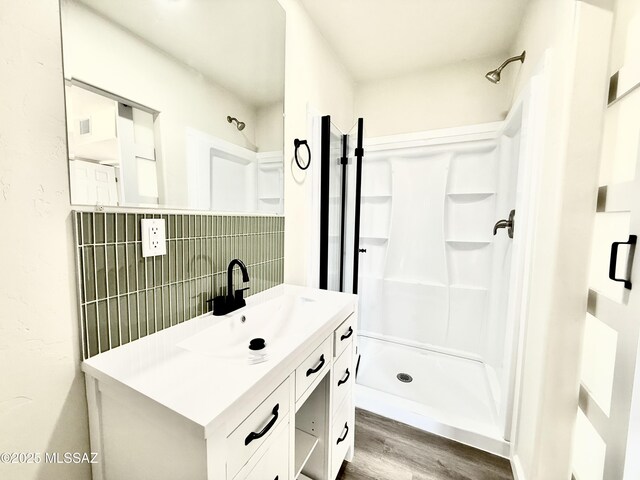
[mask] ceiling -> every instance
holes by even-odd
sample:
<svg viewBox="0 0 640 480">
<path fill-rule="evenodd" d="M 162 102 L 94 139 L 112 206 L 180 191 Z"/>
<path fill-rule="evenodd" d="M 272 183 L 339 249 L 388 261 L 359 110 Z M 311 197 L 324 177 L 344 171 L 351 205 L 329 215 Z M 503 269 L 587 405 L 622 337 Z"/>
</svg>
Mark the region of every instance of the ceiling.
<svg viewBox="0 0 640 480">
<path fill-rule="evenodd" d="M 397 76 L 447 64 L 501 54 L 509 51 L 521 21 L 525 7 L 529 0 L 300 0 L 319 29 L 352 76 L 355 81 L 362 82 Z"/>
<path fill-rule="evenodd" d="M 98 13 L 135 34 L 154 46 L 198 71 L 215 83 L 230 91 L 249 104 L 258 107 L 282 100 L 284 95 L 284 61 L 285 17 L 284 12 L 276 0 L 197 0 L 78 0 Z"/>
</svg>

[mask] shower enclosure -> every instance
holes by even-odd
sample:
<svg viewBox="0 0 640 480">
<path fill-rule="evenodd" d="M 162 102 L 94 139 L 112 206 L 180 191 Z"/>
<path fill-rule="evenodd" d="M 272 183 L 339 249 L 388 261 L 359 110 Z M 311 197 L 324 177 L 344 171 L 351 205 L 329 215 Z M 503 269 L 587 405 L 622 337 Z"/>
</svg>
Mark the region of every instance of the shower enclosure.
<svg viewBox="0 0 640 480">
<path fill-rule="evenodd" d="M 520 164 L 522 108 L 514 110 L 506 122 L 365 140 L 363 150 L 349 144 L 362 140 L 363 121 L 355 138 L 341 133 L 331 125 L 329 117 L 323 118 L 321 240 L 320 287 L 359 294 L 358 368 L 356 395 L 357 406 L 504 456 L 508 451 L 521 289 L 512 285 L 520 283 L 522 262 L 520 211 L 528 208 L 524 192 L 527 187 Z M 492 233 L 499 220 L 504 227 L 511 211 L 515 210 L 513 239 L 505 228 Z"/>
</svg>

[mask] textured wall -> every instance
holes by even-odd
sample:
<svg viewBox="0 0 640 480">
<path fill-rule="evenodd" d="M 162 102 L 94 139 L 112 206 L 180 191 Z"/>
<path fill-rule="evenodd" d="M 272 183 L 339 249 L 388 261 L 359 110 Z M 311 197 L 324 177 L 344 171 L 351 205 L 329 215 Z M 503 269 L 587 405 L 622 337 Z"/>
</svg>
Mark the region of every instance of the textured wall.
<svg viewBox="0 0 640 480">
<path fill-rule="evenodd" d="M 65 142 L 65 123 L 58 4 L 57 0 L 0 0 L 0 77 L 2 81 L 2 98 L 0 102 L 0 246 L 0 373 L 0 452 L 84 452 L 89 451 L 87 417 L 83 378 L 80 372 L 80 344 L 75 293 L 71 211 L 69 200 Z M 0 463 L 0 479 L 90 479 L 89 465 L 9 465 Z"/>
</svg>

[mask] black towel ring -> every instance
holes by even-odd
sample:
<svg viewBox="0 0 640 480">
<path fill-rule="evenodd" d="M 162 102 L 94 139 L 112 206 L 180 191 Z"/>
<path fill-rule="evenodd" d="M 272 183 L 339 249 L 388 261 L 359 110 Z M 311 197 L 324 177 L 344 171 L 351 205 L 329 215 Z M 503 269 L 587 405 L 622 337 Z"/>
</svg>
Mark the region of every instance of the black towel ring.
<svg viewBox="0 0 640 480">
<path fill-rule="evenodd" d="M 310 148 L 306 140 L 300 140 L 296 138 L 294 141 L 295 155 L 294 153 L 296 163 L 301 170 L 305 170 L 309 168 L 311 161 L 311 153 Z M 300 161 L 298 157 L 298 150 L 301 145 L 303 145 L 306 147 L 308 154 L 308 161 L 305 166 L 301 165 Z"/>
</svg>

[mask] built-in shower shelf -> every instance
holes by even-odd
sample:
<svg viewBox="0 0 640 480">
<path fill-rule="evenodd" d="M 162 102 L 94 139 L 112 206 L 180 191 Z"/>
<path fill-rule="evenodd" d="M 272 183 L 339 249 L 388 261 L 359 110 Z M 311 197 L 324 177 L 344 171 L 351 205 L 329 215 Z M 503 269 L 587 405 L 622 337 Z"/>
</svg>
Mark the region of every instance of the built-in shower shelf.
<svg viewBox="0 0 640 480">
<path fill-rule="evenodd" d="M 365 234 L 366 235 L 360 235 L 360 239 L 363 240 L 377 242 L 383 243 L 388 241 L 388 236 L 373 235 L 369 235 Z"/>
<path fill-rule="evenodd" d="M 278 196 L 258 196 L 259 200 L 266 201 L 280 201 L 282 197 Z"/>
<path fill-rule="evenodd" d="M 458 199 L 466 201 L 482 200 L 487 198 L 495 194 L 495 192 L 474 192 L 458 193 L 452 192 L 447 194 L 447 196 L 453 199 Z"/>
<path fill-rule="evenodd" d="M 467 249 L 472 248 L 481 248 L 491 244 L 491 241 L 471 240 L 455 240 L 451 239 L 446 241 L 447 245 L 456 248 L 463 248 Z"/>
<path fill-rule="evenodd" d="M 388 199 L 392 198 L 392 194 L 390 193 L 383 193 L 379 194 L 362 194 L 362 197 L 366 199 Z"/>
</svg>

